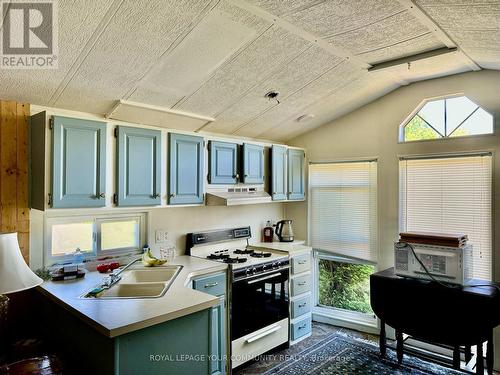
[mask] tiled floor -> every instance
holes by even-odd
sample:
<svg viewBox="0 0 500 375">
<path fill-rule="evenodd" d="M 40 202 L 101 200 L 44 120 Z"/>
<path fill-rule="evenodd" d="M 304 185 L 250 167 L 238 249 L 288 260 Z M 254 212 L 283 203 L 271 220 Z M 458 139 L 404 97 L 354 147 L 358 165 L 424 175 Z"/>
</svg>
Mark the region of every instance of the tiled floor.
<svg viewBox="0 0 500 375">
<path fill-rule="evenodd" d="M 353 336 L 369 340 L 377 341 L 378 337 L 355 331 L 337 327 L 331 325 L 313 322 L 312 335 L 308 338 L 287 349 L 283 349 L 278 351 L 272 352 L 260 357 L 258 361 L 249 362 L 232 373 L 236 375 L 250 375 L 261 374 L 273 367 L 278 363 L 283 361 L 287 358 L 295 355 L 301 352 L 306 348 L 320 341 L 329 335 L 335 332 L 343 332 Z"/>
</svg>

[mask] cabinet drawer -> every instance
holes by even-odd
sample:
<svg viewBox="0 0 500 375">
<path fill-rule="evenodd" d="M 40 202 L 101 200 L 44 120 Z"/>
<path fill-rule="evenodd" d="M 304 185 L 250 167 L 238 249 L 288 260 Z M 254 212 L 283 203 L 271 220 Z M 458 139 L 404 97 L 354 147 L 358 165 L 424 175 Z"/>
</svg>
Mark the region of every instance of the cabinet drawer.
<svg viewBox="0 0 500 375">
<path fill-rule="evenodd" d="M 310 274 L 305 274 L 307 275 L 300 276 L 292 279 L 291 284 L 291 288 L 292 296 L 300 295 L 301 294 L 309 291 L 310 289 Z"/>
<path fill-rule="evenodd" d="M 193 289 L 206 293 L 218 296 L 224 295 L 226 291 L 226 278 L 225 274 L 219 274 L 217 275 L 212 275 L 198 278 L 193 280 Z"/>
<path fill-rule="evenodd" d="M 296 318 L 310 311 L 310 299 L 311 297 L 309 295 L 307 296 L 291 302 L 291 307 L 292 319 Z"/>
<path fill-rule="evenodd" d="M 292 258 L 292 263 L 291 268 L 292 274 L 298 274 L 309 270 L 311 265 L 310 254 L 308 253 L 306 254 L 300 255 Z"/>
<path fill-rule="evenodd" d="M 291 340 L 296 340 L 305 335 L 311 332 L 311 319 L 312 318 L 308 317 L 307 318 L 291 324 Z"/>
</svg>

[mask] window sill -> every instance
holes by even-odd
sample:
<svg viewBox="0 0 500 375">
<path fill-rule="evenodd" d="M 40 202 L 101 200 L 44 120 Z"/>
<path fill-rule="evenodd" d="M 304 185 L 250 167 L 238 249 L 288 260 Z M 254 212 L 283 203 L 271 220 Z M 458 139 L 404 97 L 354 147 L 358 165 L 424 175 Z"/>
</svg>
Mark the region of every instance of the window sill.
<svg viewBox="0 0 500 375">
<path fill-rule="evenodd" d="M 333 309 L 317 306 L 313 308 L 312 316 L 314 321 L 330 324 L 372 334 L 379 334 L 379 320 L 374 316 L 366 314 L 347 311 L 337 309 Z"/>
</svg>

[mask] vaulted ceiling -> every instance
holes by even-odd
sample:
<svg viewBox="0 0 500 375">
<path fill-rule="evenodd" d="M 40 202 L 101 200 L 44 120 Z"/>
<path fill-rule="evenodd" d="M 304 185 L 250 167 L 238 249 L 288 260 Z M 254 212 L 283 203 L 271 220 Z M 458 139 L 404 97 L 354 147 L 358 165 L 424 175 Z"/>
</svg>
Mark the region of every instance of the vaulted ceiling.
<svg viewBox="0 0 500 375">
<path fill-rule="evenodd" d="M 182 124 L 174 119 L 165 122 L 166 127 L 267 139 L 285 141 L 355 109 L 401 86 L 415 81 L 480 69 L 500 69 L 500 1 L 486 0 L 274 0 L 222 0 L 218 1 L 170 0 L 157 1 L 135 0 L 58 0 L 59 47 L 58 70 L 0 70 L 0 97 L 43 105 L 95 113 L 111 113 L 120 99 L 193 114 L 216 121 L 194 121 Z M 447 48 L 457 51 L 382 69 L 369 69 L 378 64 L 422 53 Z M 278 100 L 268 99 L 264 95 L 271 90 L 279 91 Z M 303 114 L 314 114 L 308 121 L 296 121 Z M 134 121 L 142 121 L 139 112 Z"/>
</svg>

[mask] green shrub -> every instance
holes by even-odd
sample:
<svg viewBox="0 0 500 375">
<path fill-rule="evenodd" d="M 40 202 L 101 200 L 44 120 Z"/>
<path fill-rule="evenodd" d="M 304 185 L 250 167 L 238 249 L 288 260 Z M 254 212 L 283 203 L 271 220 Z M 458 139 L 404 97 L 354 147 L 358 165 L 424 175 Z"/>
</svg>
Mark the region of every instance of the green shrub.
<svg viewBox="0 0 500 375">
<path fill-rule="evenodd" d="M 372 313 L 369 294 L 369 275 L 375 271 L 373 265 L 344 263 L 328 260 L 320 259 L 319 264 L 319 304 L 326 306 L 366 313 Z"/>
</svg>

